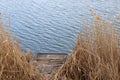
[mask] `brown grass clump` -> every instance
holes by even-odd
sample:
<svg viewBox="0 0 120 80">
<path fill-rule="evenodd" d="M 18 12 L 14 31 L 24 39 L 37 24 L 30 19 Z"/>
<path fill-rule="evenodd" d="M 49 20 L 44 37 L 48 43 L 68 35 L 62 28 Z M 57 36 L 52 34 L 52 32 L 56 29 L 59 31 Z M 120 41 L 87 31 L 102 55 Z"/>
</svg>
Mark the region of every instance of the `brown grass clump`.
<svg viewBox="0 0 120 80">
<path fill-rule="evenodd" d="M 16 42 L 15 41 L 11 35 L 10 32 L 4 29 L 4 26 L 1 20 L 0 21 L 0 80 L 42 80 L 41 76 L 39 74 L 32 64 L 31 61 L 30 57 L 32 57 L 28 54 L 29 55 L 25 54 L 22 54 L 22 52 L 19 47 L 18 43 Z"/>
<path fill-rule="evenodd" d="M 62 66 L 56 73 L 53 78 L 55 78 L 52 80 L 120 80 L 120 63 L 119 46 L 118 44 L 119 40 L 117 34 L 116 28 L 114 22 L 106 22 L 101 20 L 101 17 L 100 19 L 98 15 L 97 18 L 95 14 L 94 18 L 95 18 L 94 24 L 90 26 L 85 29 L 78 37 L 78 39 L 73 51 L 70 55 L 66 61 Z"/>
</svg>

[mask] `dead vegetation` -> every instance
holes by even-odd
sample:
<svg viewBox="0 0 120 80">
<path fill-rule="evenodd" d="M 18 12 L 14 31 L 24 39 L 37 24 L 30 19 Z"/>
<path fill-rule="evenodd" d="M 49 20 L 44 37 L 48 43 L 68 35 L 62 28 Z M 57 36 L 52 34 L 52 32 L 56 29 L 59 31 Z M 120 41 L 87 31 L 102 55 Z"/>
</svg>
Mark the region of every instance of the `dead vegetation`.
<svg viewBox="0 0 120 80">
<path fill-rule="evenodd" d="M 66 61 L 61 67 L 55 74 L 53 77 L 53 80 L 120 80 L 120 61 L 119 44 L 119 39 L 117 29 L 116 31 L 117 26 L 114 19 L 114 21 L 109 21 L 101 20 L 101 18 L 95 14 L 94 15 L 94 20 L 92 24 L 90 25 L 85 25 L 87 26 L 85 30 L 81 33 L 79 34 L 78 39 L 72 52 Z"/>
<path fill-rule="evenodd" d="M 0 80 L 42 80 L 42 78 L 31 62 L 31 57 L 29 53 L 25 54 L 24 55 L 22 51 L 21 51 L 17 41 L 13 38 L 10 32 L 11 31 L 6 30 L 1 20 L 0 21 Z"/>
<path fill-rule="evenodd" d="M 95 14 L 93 12 L 94 16 L 94 19 L 92 24 L 86 25 L 83 27 L 87 26 L 84 30 L 84 31 L 79 34 L 77 41 L 74 48 L 72 52 L 69 56 L 66 61 L 58 70 L 53 72 L 52 79 L 50 80 L 120 80 L 120 63 L 119 42 L 119 38 L 116 21 L 117 17 L 114 21 L 109 21 L 101 20 L 101 18 Z M 17 41 L 15 40 L 14 39 L 11 34 L 8 30 L 4 29 L 4 26 L 1 20 L 0 21 L 0 66 L 0 80 L 43 80 L 43 79 L 36 69 L 34 67 L 32 63 L 31 62 L 31 57 L 29 53 L 27 54 L 23 54 L 23 53 L 20 49 Z M 47 73 L 43 76 L 46 77 Z M 50 77 L 48 80 L 51 78 L 51 74 Z M 43 78 L 46 79 L 48 78 Z"/>
</svg>

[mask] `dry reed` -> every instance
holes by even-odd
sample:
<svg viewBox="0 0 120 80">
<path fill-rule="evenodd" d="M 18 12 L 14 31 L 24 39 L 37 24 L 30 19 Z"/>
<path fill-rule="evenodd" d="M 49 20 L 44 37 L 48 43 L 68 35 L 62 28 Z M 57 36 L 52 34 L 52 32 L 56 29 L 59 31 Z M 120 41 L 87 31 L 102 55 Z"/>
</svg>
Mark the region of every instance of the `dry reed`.
<svg viewBox="0 0 120 80">
<path fill-rule="evenodd" d="M 15 41 L 15 40 L 12 36 L 10 32 L 11 31 L 6 30 L 4 26 L 2 21 L 0 19 L 0 80 L 42 80 L 42 78 L 31 62 L 31 56 L 28 54 L 23 54 L 23 52 L 21 51 L 17 41 Z"/>
<path fill-rule="evenodd" d="M 119 46 L 119 41 L 116 28 L 117 28 L 115 22 L 101 20 L 101 18 L 95 14 L 94 15 L 95 20 L 94 18 L 93 24 L 92 24 L 88 27 L 81 33 L 79 34 L 77 42 L 72 52 L 69 56 L 67 60 L 66 61 L 56 73 L 53 77 L 53 80 L 120 80 L 120 63 Z"/>
</svg>

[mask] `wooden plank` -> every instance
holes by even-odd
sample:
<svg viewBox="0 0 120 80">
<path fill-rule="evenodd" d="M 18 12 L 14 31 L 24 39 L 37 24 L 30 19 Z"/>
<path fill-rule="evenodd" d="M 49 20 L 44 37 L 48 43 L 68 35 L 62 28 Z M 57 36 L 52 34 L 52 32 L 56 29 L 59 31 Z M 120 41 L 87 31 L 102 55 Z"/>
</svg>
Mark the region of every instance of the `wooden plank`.
<svg viewBox="0 0 120 80">
<path fill-rule="evenodd" d="M 50 73 L 54 70 L 59 68 L 57 67 L 60 67 L 65 61 L 68 55 L 69 54 L 61 53 L 41 53 L 33 55 L 34 59 L 34 61 L 33 62 L 36 67 L 39 71 L 41 73 L 47 73 L 45 72 Z"/>
</svg>

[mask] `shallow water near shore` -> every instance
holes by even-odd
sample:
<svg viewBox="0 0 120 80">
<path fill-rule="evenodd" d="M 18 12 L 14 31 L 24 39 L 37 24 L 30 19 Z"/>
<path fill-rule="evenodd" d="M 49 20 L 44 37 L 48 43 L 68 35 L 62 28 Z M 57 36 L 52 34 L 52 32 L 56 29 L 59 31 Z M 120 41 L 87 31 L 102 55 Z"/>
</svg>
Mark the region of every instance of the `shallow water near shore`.
<svg viewBox="0 0 120 80">
<path fill-rule="evenodd" d="M 120 4 L 119 6 L 120 1 L 118 0 L 81 0 L 56 0 L 11 0 L 1 0 L 0 3 L 0 12 L 3 18 L 6 25 L 10 23 L 12 30 L 19 41 L 23 50 L 29 49 L 34 53 L 59 53 L 69 53 L 72 49 L 78 33 L 79 33 L 80 30 L 82 30 L 83 21 L 83 17 L 85 17 L 88 19 L 92 18 L 91 17 L 91 12 L 90 14 L 89 9 L 94 9 L 99 15 L 103 16 L 107 14 L 108 16 L 113 17 L 120 12 Z"/>
</svg>

